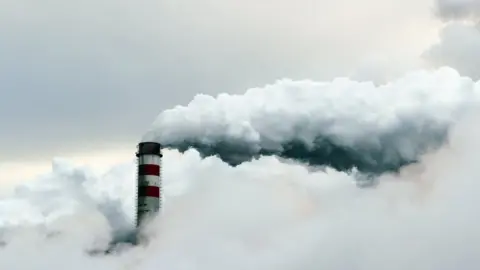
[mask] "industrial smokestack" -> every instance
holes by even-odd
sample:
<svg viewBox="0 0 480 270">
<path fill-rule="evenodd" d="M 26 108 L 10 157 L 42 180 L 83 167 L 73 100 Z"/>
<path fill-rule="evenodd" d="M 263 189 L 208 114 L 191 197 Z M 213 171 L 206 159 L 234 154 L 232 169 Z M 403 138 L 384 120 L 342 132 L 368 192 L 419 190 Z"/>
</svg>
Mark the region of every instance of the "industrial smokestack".
<svg viewBox="0 0 480 270">
<path fill-rule="evenodd" d="M 139 227 L 143 225 L 145 221 L 151 219 L 159 212 L 161 205 L 161 159 L 163 155 L 161 153 L 161 144 L 154 142 L 143 142 L 138 144 L 138 152 L 136 153 L 138 166 L 137 173 L 137 201 L 136 222 L 136 226 Z"/>
<path fill-rule="evenodd" d="M 142 235 L 141 228 L 145 223 L 153 218 L 159 212 L 161 205 L 161 159 L 163 156 L 161 152 L 162 145 L 155 142 L 143 142 L 138 144 L 138 149 L 136 154 L 137 160 L 137 206 L 135 222 L 136 230 L 120 236 L 115 237 L 106 250 L 98 249 L 92 249 L 87 251 L 88 254 L 94 256 L 104 254 L 109 254 L 113 252 L 118 252 L 118 244 L 127 243 L 135 245 L 142 243 L 148 243 L 148 239 Z"/>
</svg>

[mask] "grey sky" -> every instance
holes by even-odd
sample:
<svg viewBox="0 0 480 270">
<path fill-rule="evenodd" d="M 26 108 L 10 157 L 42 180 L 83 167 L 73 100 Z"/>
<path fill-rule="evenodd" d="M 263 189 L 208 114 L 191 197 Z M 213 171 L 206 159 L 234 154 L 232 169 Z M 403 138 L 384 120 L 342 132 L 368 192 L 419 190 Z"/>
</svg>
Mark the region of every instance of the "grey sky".
<svg viewBox="0 0 480 270">
<path fill-rule="evenodd" d="M 453 19 L 473 19 L 475 20 L 479 18 L 480 14 L 480 0 L 436 0 L 436 15 L 446 21 Z"/>
<path fill-rule="evenodd" d="M 476 80 L 480 79 L 480 68 L 479 70 L 480 56 L 480 0 L 436 0 L 436 15 L 448 24 L 442 30 L 439 35 L 440 40 L 423 53 L 425 59 L 434 66 L 448 65 L 454 67 L 462 74 L 470 77 Z"/>
<path fill-rule="evenodd" d="M 0 160 L 42 159 L 67 152 L 92 149 L 100 145 L 136 143 L 158 113 L 177 104 L 185 104 L 197 93 L 215 94 L 220 92 L 239 93 L 250 87 L 262 85 L 284 77 L 295 78 L 327 79 L 354 74 L 361 79 L 379 79 L 375 63 L 372 68 L 370 58 L 389 56 L 397 67 L 407 66 L 435 39 L 437 22 L 431 15 L 432 3 L 426 0 L 338 0 L 242 0 L 178 0 L 152 1 L 98 0 L 68 1 L 0 0 L 0 123 L 2 123 L 0 135 Z M 365 64 L 368 71 L 362 72 Z"/>
</svg>

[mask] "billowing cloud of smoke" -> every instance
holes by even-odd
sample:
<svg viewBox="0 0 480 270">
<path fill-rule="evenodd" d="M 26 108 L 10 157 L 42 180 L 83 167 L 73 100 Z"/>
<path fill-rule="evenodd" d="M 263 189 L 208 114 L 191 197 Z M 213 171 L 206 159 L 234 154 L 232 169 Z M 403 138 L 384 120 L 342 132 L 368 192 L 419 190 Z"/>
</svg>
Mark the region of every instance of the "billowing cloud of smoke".
<svg viewBox="0 0 480 270">
<path fill-rule="evenodd" d="M 9 243 L 0 251 L 0 269 L 83 269 L 100 270 L 121 269 L 140 270 L 163 269 L 175 270 L 186 269 L 264 269 L 268 270 L 327 269 L 337 270 L 350 269 L 476 269 L 480 268 L 478 197 L 480 190 L 478 164 L 479 142 L 478 115 L 474 114 L 471 119 L 465 118 L 455 126 L 449 136 L 450 144 L 421 158 L 421 163 L 404 167 L 398 175 L 383 174 L 381 184 L 374 189 L 357 189 L 350 174 L 331 169 L 310 173 L 303 165 L 282 163 L 274 157 L 265 157 L 233 167 L 214 157 L 204 159 L 194 150 L 189 150 L 182 155 L 175 151 L 164 151 L 165 207 L 160 219 L 156 220 L 147 231 L 151 238 L 150 246 L 129 249 L 120 254 L 96 257 L 86 255 L 84 250 L 104 238 L 108 238 L 111 229 L 97 205 L 105 203 L 113 206 L 104 209 L 120 209 L 124 216 L 133 215 L 132 196 L 134 162 L 120 165 L 104 175 L 94 175 L 85 168 L 74 167 L 64 162 L 56 162 L 51 173 L 1 199 L 0 203 L 0 220 L 5 223 L 21 222 L 23 228 L 4 232 L 4 240 Z M 55 237 L 48 237 L 50 231 L 62 232 Z"/>
<path fill-rule="evenodd" d="M 296 81 L 282 80 L 262 88 L 249 89 L 244 95 L 220 95 L 216 98 L 205 95 L 198 95 L 186 106 L 179 106 L 161 113 L 143 140 L 156 141 L 167 147 L 184 151 L 194 147 L 204 156 L 217 156 L 231 165 L 237 165 L 263 155 L 275 155 L 313 165 L 327 165 L 339 170 L 357 169 L 362 172 L 377 173 L 397 169 L 401 166 L 415 161 L 422 154 L 441 145 L 445 140 L 450 126 L 473 104 L 477 104 L 480 91 L 480 83 L 474 83 L 471 79 L 459 76 L 457 72 L 446 67 L 433 72 L 418 71 L 410 73 L 397 81 L 377 87 L 370 83 L 339 79 L 329 82 Z"/>
<path fill-rule="evenodd" d="M 472 61 L 472 59 L 479 59 L 480 55 L 480 31 L 478 26 L 480 21 L 480 1 L 476 0 L 436 0 L 436 15 L 442 20 L 450 22 L 440 31 L 440 41 L 424 52 L 423 57 L 430 63 L 435 66 L 450 66 L 456 69 L 463 75 L 468 76 L 474 79 L 480 79 L 480 69 L 478 69 L 478 61 Z"/>
<path fill-rule="evenodd" d="M 110 235 L 104 239 L 104 244 L 112 238 L 120 239 L 127 236 L 133 228 L 133 213 L 125 209 L 134 207 L 134 184 L 131 180 L 135 168 L 125 167 L 112 168 L 104 177 L 100 178 L 87 168 L 75 167 L 61 159 L 55 159 L 52 164 L 52 174 L 40 177 L 35 181 L 27 185 L 17 187 L 13 192 L 13 199 L 0 201 L 0 224 L 4 232 L 18 229 L 26 223 L 30 225 L 49 224 L 52 220 L 56 220 L 60 217 L 83 211 L 93 211 L 98 213 L 104 228 L 109 230 Z M 50 236 L 57 236 L 58 230 L 53 227 L 48 227 L 46 234 Z M 119 186 L 111 190 L 112 182 Z"/>
</svg>

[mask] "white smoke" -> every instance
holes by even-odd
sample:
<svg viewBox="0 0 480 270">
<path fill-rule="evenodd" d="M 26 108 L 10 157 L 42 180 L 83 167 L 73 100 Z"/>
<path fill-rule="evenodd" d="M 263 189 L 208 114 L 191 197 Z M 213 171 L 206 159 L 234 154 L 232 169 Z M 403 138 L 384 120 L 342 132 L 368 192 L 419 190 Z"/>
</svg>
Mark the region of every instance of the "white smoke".
<svg viewBox="0 0 480 270">
<path fill-rule="evenodd" d="M 479 105 L 480 84 L 460 75 L 450 68 L 442 68 L 433 72 L 419 71 L 409 73 L 399 80 L 377 87 L 368 82 L 358 82 L 347 79 L 339 79 L 329 82 L 296 81 L 282 80 L 262 88 L 249 89 L 244 95 L 230 95 L 222 94 L 217 97 L 198 95 L 186 106 L 179 106 L 161 113 L 143 140 L 156 141 L 166 146 L 178 149 L 197 148 L 204 156 L 217 155 L 234 166 L 262 154 L 274 154 L 316 165 L 330 165 L 342 170 L 357 167 L 363 170 L 380 171 L 385 167 L 396 167 L 417 157 L 440 142 L 450 126 L 472 105 Z"/>
<path fill-rule="evenodd" d="M 20 222 L 24 228 L 4 231 L 4 239 L 8 244 L 0 251 L 0 269 L 7 269 L 142 269 L 406 269 L 477 269 L 480 265 L 478 245 L 480 238 L 477 204 L 480 190 L 477 154 L 480 150 L 477 113 L 470 119 L 465 119 L 452 130 L 449 145 L 422 158 L 421 163 L 403 168 L 399 176 L 384 174 L 376 189 L 358 189 L 348 174 L 329 169 L 323 172 L 310 172 L 302 165 L 282 163 L 273 157 L 267 157 L 232 168 L 215 157 L 203 159 L 193 149 L 182 155 L 175 151 L 166 151 L 164 161 L 165 207 L 161 217 L 148 229 L 152 237 L 150 246 L 131 249 L 120 254 L 103 257 L 89 257 L 83 250 L 109 237 L 110 227 L 97 205 L 108 201 L 128 216 L 132 215 L 134 163 L 123 164 L 102 176 L 90 174 L 86 168 L 78 168 L 63 162 L 56 162 L 52 172 L 31 185 L 27 185 L 1 200 L 1 221 Z M 50 237 L 45 236 L 52 230 L 58 230 L 60 234 Z"/>
</svg>

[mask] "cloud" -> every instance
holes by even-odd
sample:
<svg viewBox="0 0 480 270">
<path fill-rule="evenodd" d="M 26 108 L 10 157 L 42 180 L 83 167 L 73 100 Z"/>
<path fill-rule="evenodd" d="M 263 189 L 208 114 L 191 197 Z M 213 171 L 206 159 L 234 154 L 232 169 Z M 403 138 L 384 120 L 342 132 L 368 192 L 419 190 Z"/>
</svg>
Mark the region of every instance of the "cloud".
<svg viewBox="0 0 480 270">
<path fill-rule="evenodd" d="M 480 79 L 480 73 L 477 67 L 477 63 L 471 59 L 478 59 L 480 56 L 480 32 L 478 28 L 471 25 L 460 23 L 453 23 L 446 26 L 442 31 L 440 35 L 440 42 L 432 46 L 429 50 L 424 53 L 424 57 L 430 61 L 430 63 L 436 66 L 443 66 L 447 65 L 455 68 L 463 75 L 468 76 L 474 79 Z"/>
<path fill-rule="evenodd" d="M 178 106 L 161 113 L 142 140 L 156 141 L 167 147 L 184 151 L 193 147 L 205 156 L 217 156 L 234 166 L 262 155 L 275 155 L 303 162 L 310 165 L 328 165 L 340 170 L 357 168 L 367 172 L 380 172 L 397 169 L 401 166 L 414 161 L 423 153 L 442 144 L 450 128 L 470 107 L 479 105 L 480 84 L 460 75 L 449 67 L 430 72 L 420 71 L 412 72 L 393 82 L 377 87 L 370 83 L 352 81 L 348 79 L 337 79 L 331 82 L 296 81 L 282 80 L 262 88 L 251 88 L 243 95 L 232 95 L 224 94 L 217 96 L 198 95 L 186 106 Z"/>
<path fill-rule="evenodd" d="M 474 0 L 436 0 L 436 15 L 442 20 L 447 22 L 439 33 L 439 41 L 435 43 L 422 54 L 423 58 L 431 65 L 436 67 L 443 66 L 449 66 L 454 68 L 459 71 L 462 75 L 468 76 L 476 80 L 480 79 L 480 73 L 473 59 L 477 59 L 480 55 L 480 30 L 477 23 L 480 22 L 480 1 Z"/>
<path fill-rule="evenodd" d="M 449 145 L 422 157 L 419 164 L 405 167 L 399 175 L 382 174 L 380 183 L 375 189 L 359 189 L 354 185 L 352 176 L 329 168 L 324 171 L 310 172 L 302 165 L 284 163 L 273 157 L 266 157 L 234 167 L 229 166 L 217 158 L 202 159 L 197 151 L 191 150 L 183 154 L 166 150 L 164 159 L 165 207 L 160 218 L 148 228 L 152 238 L 150 246 L 131 249 L 121 254 L 107 257 L 88 257 L 83 251 L 102 239 L 108 238 L 110 229 L 97 205 L 106 201 L 122 210 L 126 216 L 132 216 L 132 187 L 134 163 L 121 164 L 104 175 L 91 174 L 87 168 L 77 167 L 60 160 L 55 162 L 51 173 L 42 177 L 38 182 L 27 185 L 1 200 L 0 217 L 3 222 L 21 222 L 23 229 L 5 231 L 3 237 L 9 243 L 0 254 L 0 267 L 7 269 L 46 269 L 66 267 L 73 269 L 151 269 L 165 268 L 172 269 L 346 269 L 402 269 L 406 267 L 428 269 L 476 269 L 480 263 L 475 244 L 480 236 L 477 229 L 480 221 L 474 213 L 479 191 L 477 157 L 480 147 L 477 141 L 480 130 L 476 128 L 479 113 L 474 113 L 456 124 L 449 136 Z M 55 237 L 45 237 L 51 229 L 61 232 Z"/>
<path fill-rule="evenodd" d="M 459 19 L 478 19 L 480 16 L 480 1 L 476 0 L 436 0 L 436 14 L 441 18 L 446 20 Z"/>
</svg>

